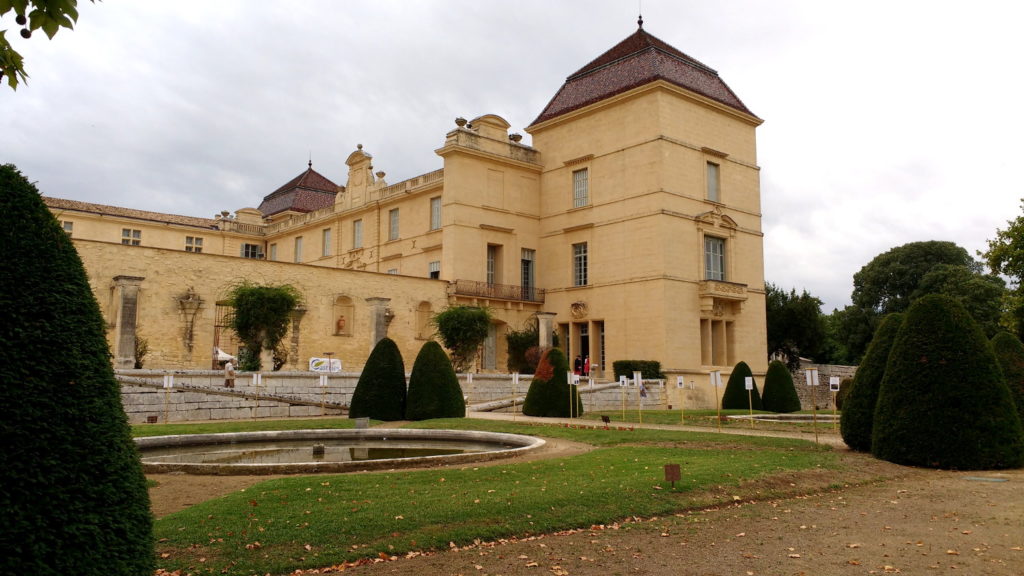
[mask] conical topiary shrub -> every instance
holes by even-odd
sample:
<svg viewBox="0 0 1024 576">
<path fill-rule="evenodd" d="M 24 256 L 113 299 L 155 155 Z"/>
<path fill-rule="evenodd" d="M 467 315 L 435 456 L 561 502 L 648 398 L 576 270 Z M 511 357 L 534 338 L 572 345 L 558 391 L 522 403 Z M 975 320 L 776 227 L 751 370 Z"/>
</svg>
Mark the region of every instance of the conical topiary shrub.
<svg viewBox="0 0 1024 576">
<path fill-rule="evenodd" d="M 583 405 L 576 386 L 570 386 L 567 380 L 568 364 L 564 354 L 560 349 L 552 348 L 543 353 L 523 404 L 523 414 L 529 416 L 552 417 L 570 417 L 570 408 L 573 410 L 571 417 L 580 416 L 583 412 Z"/>
<path fill-rule="evenodd" d="M 879 392 L 874 418 L 872 452 L 878 458 L 901 464 L 950 469 L 992 469 L 1017 467 L 1024 464 L 1024 431 L 991 347 L 981 328 L 960 303 L 946 296 L 928 295 L 915 301 L 908 310 L 894 341 Z"/>
<path fill-rule="evenodd" d="M 72 242 L 44 204 L 38 192 L 13 165 L 0 165 L 0 236 L 4 249 L 0 262 L 0 433 L 4 446 L 0 453 L 0 507 L 4 516 L 0 528 L 0 574 L 96 575 L 135 576 L 154 573 L 155 559 L 148 491 L 113 371 L 106 336 L 106 324 Z"/>
<path fill-rule="evenodd" d="M 359 378 L 350 403 L 349 418 L 365 417 L 385 421 L 393 421 L 402 420 L 405 416 L 407 390 L 405 376 L 404 363 L 400 352 L 394 341 L 389 338 L 383 338 L 374 347 Z"/>
<path fill-rule="evenodd" d="M 465 416 L 465 403 L 459 382 L 450 360 L 438 342 L 432 340 L 425 343 L 415 359 L 409 381 L 408 394 L 406 402 L 406 419 L 415 421 L 437 418 L 457 418 Z"/>
<path fill-rule="evenodd" d="M 903 313 L 892 313 L 885 317 L 876 330 L 854 377 L 852 385 L 843 402 L 840 420 L 840 429 L 843 440 L 851 449 L 866 452 L 871 450 L 873 424 L 879 389 L 893 342 L 903 320 Z"/>
<path fill-rule="evenodd" d="M 991 343 L 1006 382 L 1014 399 L 1018 414 L 1024 423 L 1024 344 L 1013 334 L 1006 332 L 1002 332 L 993 337 Z"/>
<path fill-rule="evenodd" d="M 783 362 L 776 360 L 770 363 L 764 379 L 764 390 L 761 398 L 763 410 L 778 413 L 787 413 L 796 412 L 801 409 L 801 404 L 790 372 Z"/>
<path fill-rule="evenodd" d="M 741 361 L 734 368 L 729 378 L 724 391 L 721 405 L 722 409 L 746 409 L 761 410 L 762 406 L 761 397 L 755 380 L 753 389 L 749 394 L 745 387 L 745 378 L 753 376 L 750 368 L 745 362 Z"/>
</svg>

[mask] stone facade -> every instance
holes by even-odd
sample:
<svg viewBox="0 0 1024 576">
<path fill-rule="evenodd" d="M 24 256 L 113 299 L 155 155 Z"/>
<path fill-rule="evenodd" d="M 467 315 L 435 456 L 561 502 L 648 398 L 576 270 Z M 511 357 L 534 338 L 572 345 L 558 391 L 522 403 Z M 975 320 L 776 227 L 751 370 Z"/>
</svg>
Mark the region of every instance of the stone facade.
<svg viewBox="0 0 1024 576">
<path fill-rule="evenodd" d="M 118 367 L 133 362 L 134 334 L 148 342 L 147 368 L 212 368 L 214 346 L 235 354 L 237 346 L 222 326 L 217 304 L 236 280 L 295 284 L 306 300 L 293 322 L 288 369 L 301 369 L 309 357 L 331 352 L 350 370 L 359 369 L 377 338 L 391 336 L 410 364 L 423 340 L 432 336 L 429 317 L 449 305 L 489 306 L 496 319 L 477 365 L 478 372 L 500 373 L 505 367 L 505 334 L 536 317 L 553 328 L 569 358 L 587 354 L 599 375 L 616 360 L 658 360 L 671 383 L 679 375 L 694 386 L 665 388 L 665 404 L 714 406 L 717 396 L 706 375 L 711 370 L 729 371 L 741 359 L 758 375 L 767 370 L 761 205 L 755 131 L 760 122 L 712 70 L 640 29 L 573 75 L 526 131 L 533 137 L 528 146 L 502 117 L 490 114 L 456 122 L 436 151 L 443 168 L 393 184 L 361 144 L 347 156 L 348 178 L 332 195 L 330 182 L 310 169 L 263 199 L 264 213 L 249 207 L 208 219 L 156 214 L 47 198 L 47 202 L 75 239 L 110 324 L 110 337 Z"/>
</svg>

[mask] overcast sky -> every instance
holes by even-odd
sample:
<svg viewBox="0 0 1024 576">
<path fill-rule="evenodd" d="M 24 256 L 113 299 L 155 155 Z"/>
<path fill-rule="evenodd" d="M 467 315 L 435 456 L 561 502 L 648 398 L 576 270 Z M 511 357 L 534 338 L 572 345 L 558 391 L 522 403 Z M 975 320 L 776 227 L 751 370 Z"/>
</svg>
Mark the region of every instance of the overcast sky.
<svg viewBox="0 0 1024 576">
<path fill-rule="evenodd" d="M 196 216 L 258 205 L 261 198 L 303 171 L 310 156 L 315 169 L 341 185 L 346 181 L 344 160 L 361 142 L 391 184 L 443 166 L 435 152 L 457 116 L 501 115 L 520 133 L 536 118 L 567 76 L 636 30 L 637 0 L 295 1 L 105 0 L 97 4 L 81 2 L 78 26 L 49 40 L 40 32 L 23 41 L 10 14 L 0 20 L 0 28 L 22 53 L 31 79 L 16 91 L 0 87 L 0 162 L 13 163 L 48 196 Z M 642 0 L 645 30 L 713 68 L 764 123 L 758 130 L 767 281 L 821 297 L 825 313 L 849 303 L 853 274 L 878 253 L 911 241 L 950 240 L 974 253 L 1020 212 L 1020 166 L 1024 157 L 1024 78 L 1022 74 L 1024 4 L 1015 2 L 867 1 L 862 2 Z"/>
</svg>

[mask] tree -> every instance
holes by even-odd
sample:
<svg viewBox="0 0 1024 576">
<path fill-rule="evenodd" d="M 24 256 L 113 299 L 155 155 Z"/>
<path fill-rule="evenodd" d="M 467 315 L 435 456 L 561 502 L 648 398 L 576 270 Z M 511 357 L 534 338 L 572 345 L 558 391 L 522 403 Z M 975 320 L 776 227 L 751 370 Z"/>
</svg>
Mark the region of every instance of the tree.
<svg viewBox="0 0 1024 576">
<path fill-rule="evenodd" d="M 755 381 L 753 390 L 748 393 L 745 387 L 745 377 L 753 377 L 752 372 L 746 362 L 740 361 L 734 368 L 727 382 L 721 403 L 722 409 L 745 409 L 762 410 L 762 404 L 761 398 Z"/>
<path fill-rule="evenodd" d="M 924 241 L 904 244 L 877 256 L 854 275 L 853 304 L 881 315 L 907 310 L 912 300 L 912 296 L 918 288 L 923 277 L 936 265 L 943 264 L 966 267 L 980 273 L 980 266 L 973 260 L 965 249 L 947 241 Z"/>
<path fill-rule="evenodd" d="M 871 451 L 876 457 L 900 464 L 949 469 L 990 469 L 1019 467 L 1024 463 L 1024 430 L 990 344 L 979 326 L 962 305 L 948 296 L 929 295 L 915 301 L 908 310 L 894 340 L 879 391 L 874 420 Z"/>
<path fill-rule="evenodd" d="M 770 362 L 765 377 L 762 398 L 762 409 L 777 413 L 787 413 L 796 412 L 801 409 L 801 403 L 792 378 L 792 374 L 785 363 L 777 360 Z"/>
<path fill-rule="evenodd" d="M 410 377 L 406 402 L 406 419 L 415 421 L 437 418 L 460 418 L 465 416 L 465 403 L 462 391 L 456 374 L 449 359 L 437 342 L 430 340 L 423 345 L 415 360 Z"/>
<path fill-rule="evenodd" d="M 433 320 L 444 345 L 451 353 L 452 364 L 457 372 L 465 372 L 471 367 L 479 348 L 486 339 L 491 325 L 491 314 L 486 308 L 463 306 L 452 306 L 434 316 Z"/>
<path fill-rule="evenodd" d="M 1005 275 L 1013 279 L 1015 287 L 1019 287 L 1024 279 L 1024 216 L 1017 216 L 1014 220 L 1007 221 L 1007 229 L 997 229 L 995 238 L 987 241 L 988 249 L 979 254 L 984 258 L 991 270 L 996 273 Z M 1024 198 L 1021 202 L 1022 211 L 1024 209 Z"/>
<path fill-rule="evenodd" d="M 77 0 L 0 0 L 0 18 L 12 10 L 16 13 L 15 22 L 22 27 L 20 34 L 22 38 L 29 39 L 35 30 L 41 29 L 51 40 L 61 28 L 73 29 L 78 17 Z M 16 90 L 19 83 L 27 81 L 28 76 L 25 70 L 22 55 L 13 48 L 5 36 L 6 30 L 0 30 L 0 81 L 5 77 L 9 86 Z"/>
<path fill-rule="evenodd" d="M 870 342 L 879 322 L 879 316 L 873 311 L 864 309 L 853 305 L 849 305 L 840 310 L 834 310 L 825 320 L 827 339 L 832 348 L 830 352 L 830 361 L 838 364 L 855 365 L 859 364 Z"/>
<path fill-rule="evenodd" d="M 256 285 L 247 281 L 243 281 L 230 289 L 227 300 L 233 311 L 228 320 L 231 327 L 246 347 L 248 354 L 244 355 L 242 369 L 247 370 L 259 370 L 262 364 L 261 355 L 265 352 L 272 353 L 287 333 L 291 322 L 291 314 L 301 301 L 301 296 L 295 288 L 289 285 L 271 286 Z"/>
<path fill-rule="evenodd" d="M 865 452 L 870 451 L 871 447 L 874 415 L 877 403 L 879 389 L 885 370 L 890 351 L 897 332 L 903 320 L 903 313 L 893 313 L 884 318 L 874 336 L 855 374 L 852 385 L 843 402 L 840 424 L 841 435 L 844 441 L 851 449 Z"/>
<path fill-rule="evenodd" d="M 0 508 L 5 514 L 0 529 L 0 574 L 55 574 L 135 576 L 154 572 L 152 520 L 146 483 L 125 414 L 106 339 L 106 324 L 75 248 L 41 198 L 37 189 L 12 165 L 0 165 L 0 236 L 5 250 L 0 262 L 0 395 L 0 434 L 5 446 L 0 452 Z"/>
<path fill-rule="evenodd" d="M 537 319 L 533 317 L 527 321 L 522 330 L 515 330 L 509 329 L 506 333 L 506 339 L 508 356 L 507 367 L 510 372 L 531 373 L 536 369 L 536 362 L 531 363 L 527 352 L 532 348 L 539 347 L 539 331 Z"/>
<path fill-rule="evenodd" d="M 577 417 L 583 414 L 583 405 L 577 387 L 568 385 L 568 362 L 563 352 L 558 347 L 547 350 L 542 356 L 536 370 L 523 405 L 523 414 L 528 416 L 549 417 Z"/>
<path fill-rule="evenodd" d="M 407 393 L 404 364 L 400 351 L 394 341 L 389 338 L 383 338 L 374 347 L 358 380 L 350 402 L 349 418 L 360 418 L 365 417 L 385 421 L 397 421 L 405 418 Z"/>
<path fill-rule="evenodd" d="M 1015 336 L 1007 332 L 1001 332 L 992 339 L 991 343 L 1006 382 L 1014 399 L 1018 413 L 1024 423 L 1024 344 Z"/>
<path fill-rule="evenodd" d="M 791 371 L 799 368 L 801 355 L 820 361 L 826 338 L 825 323 L 820 310 L 822 303 L 818 298 L 812 296 L 805 290 L 798 296 L 794 288 L 787 293 L 771 283 L 766 283 L 766 311 L 768 351 L 768 357 L 782 356 Z"/>
<path fill-rule="evenodd" d="M 930 269 L 922 278 L 917 288 L 911 295 L 911 301 L 928 294 L 943 294 L 951 297 L 960 302 L 980 325 L 987 336 L 991 337 L 1000 331 L 1000 323 L 1003 313 L 1003 296 L 1006 291 L 1006 284 L 1004 280 L 992 274 L 984 274 L 968 266 L 939 264 Z"/>
</svg>

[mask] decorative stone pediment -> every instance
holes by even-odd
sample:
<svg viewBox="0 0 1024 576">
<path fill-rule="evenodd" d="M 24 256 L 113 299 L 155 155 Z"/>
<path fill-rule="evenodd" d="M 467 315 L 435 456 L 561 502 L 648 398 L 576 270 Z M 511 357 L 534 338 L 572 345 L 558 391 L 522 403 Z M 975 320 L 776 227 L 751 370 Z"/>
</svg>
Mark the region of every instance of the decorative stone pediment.
<svg viewBox="0 0 1024 576">
<path fill-rule="evenodd" d="M 737 223 L 733 218 L 728 215 L 723 213 L 721 207 L 717 206 L 712 210 L 695 215 L 695 221 L 699 227 L 703 225 L 706 226 L 726 228 L 734 230 L 739 227 Z"/>
</svg>

